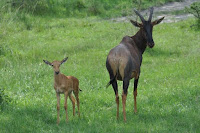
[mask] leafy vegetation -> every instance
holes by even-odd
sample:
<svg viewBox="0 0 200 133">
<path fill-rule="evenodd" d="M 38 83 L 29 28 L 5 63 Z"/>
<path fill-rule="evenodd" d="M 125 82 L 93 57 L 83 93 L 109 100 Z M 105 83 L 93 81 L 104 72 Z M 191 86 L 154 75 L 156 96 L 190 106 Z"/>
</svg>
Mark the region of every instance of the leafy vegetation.
<svg viewBox="0 0 200 133">
<path fill-rule="evenodd" d="M 83 18 L 78 18 L 64 17 L 64 13 L 68 10 L 58 6 L 62 0 L 57 1 L 51 0 L 34 0 L 30 1 L 26 0 L 17 2 L 34 2 L 38 1 L 37 7 L 29 6 L 33 3 L 25 4 L 21 7 L 17 3 L 11 6 L 15 0 L 9 2 L 2 0 L 0 3 L 1 7 L 0 32 L 0 102 L 0 133 L 7 132 L 72 132 L 182 132 L 199 132 L 200 115 L 200 84 L 199 80 L 200 75 L 199 62 L 200 56 L 199 52 L 200 46 L 200 31 L 189 28 L 189 26 L 196 21 L 192 19 L 176 23 L 164 24 L 160 24 L 154 28 L 153 37 L 154 35 L 155 47 L 152 49 L 147 49 L 143 56 L 142 70 L 138 87 L 138 114 L 133 114 L 133 79 L 130 85 L 127 100 L 127 123 L 123 122 L 121 98 L 120 99 L 120 118 L 118 122 L 116 119 L 116 106 L 114 92 L 112 87 L 104 88 L 109 80 L 109 76 L 105 66 L 106 57 L 110 49 L 117 45 L 125 35 L 132 35 L 136 33 L 138 29 L 134 28 L 131 23 L 118 22 L 118 23 L 102 19 L 98 16 L 111 16 L 112 13 L 117 16 L 122 15 L 122 1 L 116 1 L 121 6 L 114 8 L 114 3 L 110 2 L 110 7 L 100 6 L 97 7 L 103 10 L 98 10 L 94 16 L 85 18 L 82 16 L 90 16 L 91 14 L 85 11 L 89 6 L 86 0 L 79 4 L 80 8 L 75 9 L 65 16 L 80 16 Z M 61 121 L 60 125 L 56 126 L 56 98 L 53 86 L 53 70 L 42 62 L 43 58 L 50 61 L 57 60 L 61 60 L 65 57 L 69 57 L 68 61 L 61 66 L 61 72 L 67 75 L 72 75 L 76 77 L 80 80 L 80 105 L 81 117 L 76 116 L 72 117 L 72 105 L 68 99 L 68 107 L 69 121 L 66 125 L 65 118 L 64 107 L 61 107 Z M 53 2 L 54 7 L 49 8 L 48 2 Z M 122 84 L 120 81 L 119 86 L 120 95 L 122 91 Z M 64 97 L 62 96 L 60 104 L 64 106 Z M 104 4 L 107 2 L 102 0 L 99 4 Z M 125 6 L 132 6 L 128 4 L 124 4 Z M 101 12 L 106 9 L 106 13 Z M 163 1 L 156 1 L 162 3 Z"/>
<path fill-rule="evenodd" d="M 188 27 L 195 20 L 190 20 L 173 24 L 160 24 L 154 28 L 154 40 L 156 44 L 152 50 L 148 48 L 144 55 L 141 75 L 138 88 L 138 114 L 133 114 L 133 98 L 132 94 L 133 88 L 133 80 L 130 85 L 127 101 L 127 123 L 123 123 L 123 119 L 121 112 L 119 122 L 116 119 L 116 106 L 114 93 L 111 87 L 106 89 L 105 86 L 109 80 L 109 77 L 105 67 L 105 60 L 109 50 L 118 44 L 123 36 L 128 35 L 132 35 L 138 30 L 129 23 L 117 23 L 106 20 L 99 19 L 94 17 L 79 19 L 40 17 L 34 17 L 30 15 L 25 15 L 25 20 L 7 21 L 1 21 L 0 30 L 1 53 L 0 60 L 0 83 L 7 93 L 7 94 L 14 102 L 9 103 L 0 113 L 0 132 L 102 132 L 194 132 L 199 132 L 199 115 L 200 111 L 199 103 L 200 85 L 198 79 L 200 75 L 199 62 L 200 35 L 198 31 L 194 31 Z M 65 122 L 64 106 L 61 110 L 61 122 L 59 126 L 56 125 L 56 98 L 54 90 L 52 86 L 53 82 L 53 71 L 43 63 L 42 59 L 53 60 L 61 60 L 68 55 L 69 59 L 61 68 L 61 72 L 67 75 L 73 75 L 80 79 L 80 86 L 83 91 L 80 94 L 80 103 L 81 117 L 76 116 L 72 116 L 72 106 L 70 102 L 68 103 L 69 109 L 69 121 L 67 125 Z M 61 105 L 65 104 L 62 96 Z M 122 111 L 122 106 L 120 101 L 120 112 Z M 122 87 L 121 81 L 119 87 Z M 30 28 L 26 27 L 30 24 Z"/>
<path fill-rule="evenodd" d="M 197 26 L 199 30 L 200 28 L 200 2 L 193 2 L 195 3 L 191 4 L 189 8 L 186 8 L 187 12 L 188 12 L 194 15 L 194 16 L 197 20 Z"/>
<path fill-rule="evenodd" d="M 145 9 L 150 7 L 151 6 L 160 5 L 168 2 L 179 1 L 183 1 L 181 0 L 129 0 L 125 0 L 127 1 L 119 0 L 88 0 L 11 0 L 9 1 L 5 0 L 1 0 L 0 5 L 1 10 L 5 12 L 23 12 L 31 14 L 43 16 L 48 16 L 63 17 L 78 17 L 95 16 L 99 16 L 104 18 L 129 15 L 133 13 L 133 8 Z"/>
</svg>

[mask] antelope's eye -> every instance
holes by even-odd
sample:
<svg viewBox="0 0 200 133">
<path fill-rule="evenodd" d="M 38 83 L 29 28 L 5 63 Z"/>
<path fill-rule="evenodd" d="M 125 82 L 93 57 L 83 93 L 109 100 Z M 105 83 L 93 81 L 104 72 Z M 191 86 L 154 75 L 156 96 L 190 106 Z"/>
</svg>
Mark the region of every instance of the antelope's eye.
<svg viewBox="0 0 200 133">
<path fill-rule="evenodd" d="M 53 66 L 53 64 L 50 65 Z"/>
</svg>

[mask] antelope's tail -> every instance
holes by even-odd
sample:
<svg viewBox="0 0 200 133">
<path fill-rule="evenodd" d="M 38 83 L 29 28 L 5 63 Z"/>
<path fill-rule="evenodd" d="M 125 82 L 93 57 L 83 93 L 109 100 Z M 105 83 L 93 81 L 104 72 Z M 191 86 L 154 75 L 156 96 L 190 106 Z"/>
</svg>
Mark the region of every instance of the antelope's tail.
<svg viewBox="0 0 200 133">
<path fill-rule="evenodd" d="M 113 77 L 115 78 L 110 79 L 110 80 L 106 86 L 107 89 L 116 79 L 117 75 L 117 74 Z"/>
</svg>

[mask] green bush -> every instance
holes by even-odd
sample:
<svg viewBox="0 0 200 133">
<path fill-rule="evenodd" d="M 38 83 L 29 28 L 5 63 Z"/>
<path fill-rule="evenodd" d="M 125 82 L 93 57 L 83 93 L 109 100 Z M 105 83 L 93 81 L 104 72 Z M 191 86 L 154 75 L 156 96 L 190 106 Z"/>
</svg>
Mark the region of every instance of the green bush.
<svg viewBox="0 0 200 133">
<path fill-rule="evenodd" d="M 186 11 L 189 13 L 193 14 L 194 16 L 197 20 L 197 25 L 199 29 L 200 27 L 200 2 L 193 2 L 195 3 L 191 4 L 189 8 L 186 8 Z"/>
</svg>

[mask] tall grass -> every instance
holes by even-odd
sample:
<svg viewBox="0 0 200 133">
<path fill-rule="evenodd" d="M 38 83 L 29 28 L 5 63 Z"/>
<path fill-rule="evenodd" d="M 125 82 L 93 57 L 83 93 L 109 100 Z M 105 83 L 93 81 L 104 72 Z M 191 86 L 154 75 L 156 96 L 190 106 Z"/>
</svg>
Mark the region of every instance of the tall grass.
<svg viewBox="0 0 200 133">
<path fill-rule="evenodd" d="M 5 0 L 1 0 L 0 5 L 0 10 L 3 12 L 20 12 L 42 16 L 67 17 L 76 17 L 99 16 L 99 17 L 108 18 L 119 16 L 124 16 L 131 15 L 132 13 L 133 8 L 140 9 L 144 9 L 148 8 L 152 6 L 156 6 L 161 5 L 168 2 L 177 1 L 183 1 L 181 0 L 129 0 L 125 0 L 127 1 L 119 0 L 88 0 L 11 0 L 9 1 Z"/>
<path fill-rule="evenodd" d="M 144 55 L 141 74 L 138 89 L 138 114 L 133 114 L 133 98 L 132 94 L 133 88 L 133 80 L 130 85 L 127 100 L 127 123 L 123 123 L 123 119 L 121 112 L 119 122 L 116 119 L 116 108 L 114 92 L 111 87 L 106 89 L 105 86 L 109 80 L 109 76 L 105 67 L 105 60 L 109 50 L 118 44 L 124 35 L 133 35 L 138 29 L 134 28 L 130 23 L 117 23 L 92 17 L 79 19 L 73 18 L 58 18 L 33 16 L 25 14 L 17 18 L 13 17 L 10 13 L 3 17 L 14 18 L 0 20 L 0 49 L 0 80 L 1 88 L 4 88 L 4 93 L 11 99 L 9 103 L 0 110 L 0 132 L 199 132 L 200 115 L 199 107 L 200 85 L 198 80 L 200 76 L 199 62 L 200 36 L 199 31 L 194 30 L 189 28 L 190 24 L 194 22 L 194 19 L 172 24 L 161 24 L 155 27 L 153 35 L 155 43 L 154 49 L 147 49 Z M 81 117 L 76 116 L 72 117 L 72 106 L 70 102 L 68 103 L 69 113 L 69 121 L 66 125 L 65 120 L 64 106 L 61 110 L 61 122 L 59 126 L 56 125 L 56 98 L 53 86 L 53 70 L 42 62 L 43 58 L 51 61 L 56 60 L 60 60 L 68 56 L 68 60 L 61 68 L 61 72 L 67 75 L 75 75 L 80 81 L 80 87 L 83 91 L 80 94 L 80 102 Z M 122 86 L 120 81 L 119 86 L 121 94 Z M 62 96 L 61 105 L 65 104 Z M 122 106 L 120 101 L 120 113 L 122 110 Z"/>
</svg>

